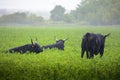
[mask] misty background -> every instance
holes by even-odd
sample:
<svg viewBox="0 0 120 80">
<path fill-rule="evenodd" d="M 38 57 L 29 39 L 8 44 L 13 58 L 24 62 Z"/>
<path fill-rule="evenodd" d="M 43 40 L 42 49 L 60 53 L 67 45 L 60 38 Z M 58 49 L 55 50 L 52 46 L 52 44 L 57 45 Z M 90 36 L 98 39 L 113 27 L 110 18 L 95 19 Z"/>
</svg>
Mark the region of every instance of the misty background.
<svg viewBox="0 0 120 80">
<path fill-rule="evenodd" d="M 118 0 L 48 0 L 24 0 L 4 0 L 0 1 L 0 25 L 33 25 L 50 24 L 72 24 L 89 25 L 120 25 L 120 1 Z"/>
</svg>

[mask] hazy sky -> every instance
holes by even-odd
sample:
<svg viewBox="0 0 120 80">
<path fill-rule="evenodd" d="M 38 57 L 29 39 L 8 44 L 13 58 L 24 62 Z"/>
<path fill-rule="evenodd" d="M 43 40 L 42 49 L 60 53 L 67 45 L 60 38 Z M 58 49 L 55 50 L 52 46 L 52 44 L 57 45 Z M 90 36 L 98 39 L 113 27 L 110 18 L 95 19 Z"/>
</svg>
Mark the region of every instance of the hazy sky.
<svg viewBox="0 0 120 80">
<path fill-rule="evenodd" d="M 63 6 L 66 10 L 72 10 L 76 8 L 77 6 L 77 4 L 79 4 L 81 0 L 0 0 L 0 9 L 15 9 L 26 10 L 30 11 L 28 10 L 33 11 L 47 11 L 47 12 L 52 10 L 55 6 L 55 5 L 59 5 Z"/>
</svg>

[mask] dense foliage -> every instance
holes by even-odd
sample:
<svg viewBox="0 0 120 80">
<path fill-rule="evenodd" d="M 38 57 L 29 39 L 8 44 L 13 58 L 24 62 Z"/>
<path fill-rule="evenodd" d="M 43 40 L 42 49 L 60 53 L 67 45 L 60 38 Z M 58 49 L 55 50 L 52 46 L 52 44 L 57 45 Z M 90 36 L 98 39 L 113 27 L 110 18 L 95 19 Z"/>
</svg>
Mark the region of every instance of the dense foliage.
<svg viewBox="0 0 120 80">
<path fill-rule="evenodd" d="M 11 24 L 25 24 L 23 25 L 28 24 L 38 24 L 43 23 L 44 20 L 43 17 L 39 16 L 36 15 L 31 13 L 30 15 L 30 13 L 22 12 L 17 12 L 15 13 L 6 15 L 0 16 L 0 25 L 4 24 L 2 25 Z"/>
<path fill-rule="evenodd" d="M 83 0 L 79 3 L 78 4 L 78 5 L 75 10 L 73 10 L 69 13 L 63 13 L 65 12 L 60 10 L 62 9 L 65 10 L 63 7 L 56 8 L 57 6 L 55 8 L 52 12 L 55 12 L 53 13 L 55 14 L 51 13 L 51 16 L 54 16 L 50 18 L 53 20 L 53 19 L 57 21 L 64 21 L 68 23 L 77 23 L 84 24 L 99 25 L 116 25 L 120 24 L 120 1 L 118 0 Z M 60 14 L 62 13 L 62 15 L 58 15 Z M 64 14 L 64 17 L 63 15 Z"/>
<path fill-rule="evenodd" d="M 37 16 L 37 15 L 26 12 L 18 12 L 11 14 L 0 16 L 0 25 L 11 24 L 28 24 L 32 25 L 31 24 L 35 25 L 55 23 L 71 23 L 69 24 L 78 23 L 84 25 L 120 25 L 120 1 L 118 0 L 81 0 L 81 1 L 78 5 L 75 10 L 71 10 L 70 12 L 66 11 L 66 10 L 63 6 L 59 5 L 57 5 L 49 12 L 50 14 L 50 20 L 44 20 L 44 18 L 40 16 Z"/>
<path fill-rule="evenodd" d="M 120 31 L 119 27 L 91 27 L 93 26 L 85 27 L 86 26 L 82 27 L 72 25 L 71 27 L 70 25 L 66 26 L 61 25 L 53 27 L 55 26 L 31 27 L 4 27 L 0 27 L 0 76 L 0 80 L 118 80 L 120 79 L 119 75 L 120 75 L 120 48 L 120 36 L 119 38 Z M 106 45 L 104 54 L 102 58 L 100 58 L 100 55 L 95 56 L 94 59 L 86 59 L 85 55 L 83 59 L 80 57 L 81 53 L 81 47 L 80 49 L 81 42 L 83 35 L 87 32 L 101 33 L 104 34 L 110 33 L 112 34 L 108 37 L 107 37 L 105 45 Z M 55 35 L 59 39 L 69 38 L 69 40 L 65 42 L 65 50 L 63 51 L 57 50 L 59 49 L 46 50 L 40 54 L 30 53 L 29 52 L 25 54 L 16 53 L 10 54 L 11 53 L 6 53 L 6 49 L 7 50 L 10 48 L 30 43 L 30 39 L 32 36 L 33 40 L 37 37 L 38 38 L 38 42 L 41 46 L 53 43 L 55 43 L 55 38 L 54 40 Z"/>
<path fill-rule="evenodd" d="M 58 5 L 56 6 L 55 7 L 51 12 L 50 11 L 51 15 L 50 18 L 54 21 L 62 21 L 64 18 L 65 8 L 61 7 L 63 6 Z"/>
<path fill-rule="evenodd" d="M 72 14 L 75 18 L 76 19 L 79 21 L 85 21 L 91 23 L 89 24 L 98 25 L 109 25 L 107 24 L 111 25 L 116 24 L 120 24 L 120 13 L 119 15 L 120 11 L 120 1 L 118 0 L 82 0 L 82 1 L 78 6 L 76 10 L 71 12 Z"/>
</svg>

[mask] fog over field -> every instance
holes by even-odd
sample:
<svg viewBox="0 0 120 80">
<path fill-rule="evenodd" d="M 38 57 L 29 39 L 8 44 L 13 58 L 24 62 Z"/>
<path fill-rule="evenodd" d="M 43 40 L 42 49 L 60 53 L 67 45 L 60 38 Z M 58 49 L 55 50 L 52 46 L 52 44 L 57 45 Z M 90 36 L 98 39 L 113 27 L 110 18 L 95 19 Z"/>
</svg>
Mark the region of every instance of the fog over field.
<svg viewBox="0 0 120 80">
<path fill-rule="evenodd" d="M 72 24 L 89 25 L 96 25 L 94 26 L 101 25 L 120 25 L 120 5 L 120 1 L 118 0 L 81 0 L 44 0 L 24 0 L 26 1 L 21 0 L 15 1 L 17 0 L 4 0 L 0 1 L 0 25 L 16 24 L 29 25 L 27 24 L 32 25 L 51 24 Z"/>
<path fill-rule="evenodd" d="M 50 11 L 57 5 L 61 5 L 61 6 L 65 7 L 66 11 L 67 12 L 71 10 L 74 10 L 77 6 L 78 3 L 79 5 L 80 0 L 4 0 L 0 1 L 0 14 L 6 14 L 18 11 L 21 12 L 26 11 L 34 13 L 38 15 L 44 16 L 43 17 L 48 19 L 50 15 Z"/>
</svg>

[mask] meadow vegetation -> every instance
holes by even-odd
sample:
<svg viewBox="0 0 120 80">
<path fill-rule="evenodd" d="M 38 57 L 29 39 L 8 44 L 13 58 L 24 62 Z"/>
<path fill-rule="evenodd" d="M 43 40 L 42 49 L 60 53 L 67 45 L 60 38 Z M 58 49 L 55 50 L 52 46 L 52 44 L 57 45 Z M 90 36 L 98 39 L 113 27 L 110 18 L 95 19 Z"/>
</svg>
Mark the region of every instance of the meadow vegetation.
<svg viewBox="0 0 120 80">
<path fill-rule="evenodd" d="M 120 80 L 120 27 L 112 26 L 106 26 L 108 27 L 100 26 L 96 27 L 92 26 L 78 26 L 73 25 L 55 26 L 50 25 L 52 26 L 44 26 L 38 27 L 40 26 L 34 27 L 35 26 L 17 27 L 11 26 L 7 27 L 1 26 L 0 29 L 0 80 Z M 100 33 L 104 35 L 105 34 L 110 33 L 112 34 L 108 37 L 106 39 L 104 54 L 102 58 L 100 58 L 100 55 L 95 56 L 94 59 L 86 59 L 86 55 L 85 53 L 83 60 L 81 57 L 81 42 L 83 35 L 87 32 Z M 6 53 L 6 50 L 15 47 L 30 43 L 30 41 L 31 37 L 34 41 L 37 36 L 38 42 L 41 46 L 49 44 L 55 43 L 55 37 L 59 38 L 57 39 L 63 39 L 68 38 L 70 39 L 65 42 L 65 50 L 63 51 L 56 49 L 48 49 L 41 53 L 37 54 L 28 52 L 24 54 L 16 53 Z"/>
</svg>

